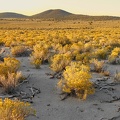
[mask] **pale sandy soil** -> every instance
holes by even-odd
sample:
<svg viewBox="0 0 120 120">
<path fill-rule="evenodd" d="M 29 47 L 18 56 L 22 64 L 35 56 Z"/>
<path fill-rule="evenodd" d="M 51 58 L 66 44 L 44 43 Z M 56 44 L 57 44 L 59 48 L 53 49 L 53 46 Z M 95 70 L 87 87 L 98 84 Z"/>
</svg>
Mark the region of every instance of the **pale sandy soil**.
<svg viewBox="0 0 120 120">
<path fill-rule="evenodd" d="M 49 65 L 43 65 L 42 64 L 41 69 L 35 69 L 34 66 L 30 65 L 30 63 L 28 57 L 20 57 L 19 60 L 21 61 L 22 65 L 20 69 L 26 76 L 30 74 L 29 83 L 25 83 L 21 88 L 23 91 L 27 91 L 27 86 L 33 86 L 41 89 L 41 93 L 37 95 L 33 98 L 33 102 L 32 106 L 36 109 L 37 113 L 37 117 L 28 117 L 27 120 L 109 120 L 109 119 L 114 117 L 120 115 L 120 110 L 119 112 L 120 106 L 120 100 L 110 103 L 105 102 L 105 101 L 109 101 L 114 99 L 116 97 L 120 98 L 120 85 L 111 86 L 107 86 L 108 88 L 109 89 L 105 89 L 99 90 L 101 89 L 96 89 L 96 91 L 94 95 L 92 95 L 88 96 L 87 100 L 83 101 L 77 98 L 70 97 L 63 101 L 62 102 L 59 93 L 61 92 L 57 89 L 56 85 L 58 81 L 57 79 L 49 79 L 49 77 L 45 73 L 53 72 L 49 69 Z M 109 69 L 112 74 L 114 73 L 117 68 L 119 72 L 120 70 L 120 66 L 116 65 L 109 65 L 108 69 Z M 101 78 L 102 76 L 95 73 L 93 73 L 93 76 L 92 81 L 96 81 L 97 78 Z M 101 82 L 103 87 L 105 83 L 110 83 L 112 82 L 111 78 L 105 81 Z M 119 118 L 114 120 L 120 120 L 120 116 Z"/>
<path fill-rule="evenodd" d="M 41 69 L 36 69 L 30 64 L 29 57 L 20 57 L 16 59 L 19 59 L 21 62 L 21 67 L 19 70 L 26 76 L 31 75 L 28 79 L 29 83 L 25 83 L 23 84 L 19 87 L 19 91 L 28 92 L 30 92 L 28 87 L 33 87 L 40 88 L 41 92 L 40 94 L 34 95 L 36 96 L 32 99 L 33 103 L 31 104 L 33 108 L 35 108 L 37 112 L 37 116 L 36 117 L 32 116 L 28 117 L 27 120 L 120 120 L 120 116 L 119 118 L 113 118 L 120 115 L 120 100 L 114 101 L 111 103 L 107 102 L 112 100 L 120 97 L 120 84 L 112 86 L 105 86 L 103 85 L 113 82 L 111 77 L 109 79 L 104 81 L 100 81 L 100 85 L 104 88 L 103 89 L 99 88 L 97 88 L 95 94 L 93 95 L 88 96 L 87 100 L 83 101 L 77 98 L 71 97 L 68 98 L 63 101 L 61 101 L 60 91 L 57 89 L 56 85 L 58 81 L 58 79 L 52 79 L 48 78 L 51 76 L 47 76 L 46 73 L 53 72 L 49 69 L 49 65 L 43 65 L 42 64 Z M 108 69 L 112 74 L 112 76 L 117 68 L 119 72 L 120 70 L 120 65 L 109 65 Z M 93 78 L 90 80 L 95 81 L 103 76 L 99 74 L 95 73 L 93 73 Z M 105 87 L 107 87 L 107 89 L 105 89 Z"/>
</svg>

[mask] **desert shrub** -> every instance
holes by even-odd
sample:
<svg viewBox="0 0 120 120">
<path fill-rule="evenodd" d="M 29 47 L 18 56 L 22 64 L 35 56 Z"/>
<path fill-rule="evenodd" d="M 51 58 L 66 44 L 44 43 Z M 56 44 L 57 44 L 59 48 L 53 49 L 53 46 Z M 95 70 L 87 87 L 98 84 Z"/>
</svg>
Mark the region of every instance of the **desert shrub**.
<svg viewBox="0 0 120 120">
<path fill-rule="evenodd" d="M 109 63 L 114 64 L 118 64 L 116 63 L 120 64 L 120 55 L 119 57 L 120 53 L 120 48 L 117 47 L 113 49 L 111 53 L 111 56 L 110 54 L 108 58 L 109 62 Z"/>
<path fill-rule="evenodd" d="M 95 57 L 98 59 L 106 59 L 107 57 L 108 52 L 107 49 L 103 48 L 101 49 L 97 49 L 95 52 Z"/>
<path fill-rule="evenodd" d="M 33 51 L 31 55 L 31 62 L 34 66 L 35 65 L 36 68 L 40 68 L 41 63 L 43 63 L 43 62 L 48 60 L 49 58 L 49 51 L 48 47 L 43 45 L 44 44 L 38 44 L 33 47 Z"/>
<path fill-rule="evenodd" d="M 29 52 L 25 46 L 15 46 L 11 48 L 11 52 L 13 56 L 19 57 L 22 56 L 28 56 L 29 54 Z"/>
<path fill-rule="evenodd" d="M 4 57 L 4 63 L 2 63 L 10 69 L 9 72 L 15 72 L 19 69 L 20 65 L 20 61 L 15 58 L 10 57 L 6 57 L 5 59 Z"/>
<path fill-rule="evenodd" d="M 68 54 L 58 54 L 54 55 L 51 59 L 51 63 L 50 68 L 55 72 L 60 72 L 64 70 L 66 66 L 70 64 L 71 60 L 71 56 Z"/>
<path fill-rule="evenodd" d="M 91 54 L 86 52 L 86 53 L 77 54 L 75 58 L 77 62 L 78 61 L 81 61 L 83 63 L 89 63 L 89 59 L 91 59 Z"/>
<path fill-rule="evenodd" d="M 93 94 L 94 92 L 93 83 L 90 81 L 91 75 L 89 72 L 90 68 L 89 70 L 89 67 L 78 62 L 79 63 L 75 62 L 72 62 L 70 66 L 67 66 L 65 71 L 63 73 L 63 79 L 60 80 L 58 84 L 58 85 L 64 93 L 66 93 L 78 96 L 79 98 L 86 99 L 87 95 L 89 94 Z"/>
<path fill-rule="evenodd" d="M 93 66 L 92 71 L 98 72 L 102 72 L 103 70 L 104 65 L 104 61 L 98 61 L 97 59 L 94 59 L 90 60 L 90 61 L 92 68 Z"/>
<path fill-rule="evenodd" d="M 6 93 L 10 93 L 14 91 L 15 87 L 16 88 L 22 77 L 22 73 L 21 72 L 11 73 L 8 72 L 7 76 L 1 75 L 0 76 L 0 84 L 3 88 Z"/>
<path fill-rule="evenodd" d="M 90 52 L 93 48 L 92 49 L 92 45 L 89 41 L 88 43 L 85 43 L 83 50 L 85 52 Z"/>
<path fill-rule="evenodd" d="M 34 109 L 33 109 L 29 103 L 25 103 L 18 100 L 11 100 L 7 98 L 3 100 L 1 98 L 0 101 L 0 120 L 25 120 L 26 117 L 32 114 L 34 115 L 36 114 Z"/>
<path fill-rule="evenodd" d="M 1 62 L 0 65 L 0 75 L 3 75 L 7 77 L 8 73 L 9 71 L 9 73 L 13 73 L 17 71 L 20 66 L 20 62 L 16 59 L 15 58 L 7 57 L 8 58 L 4 58 L 4 62 Z"/>
<path fill-rule="evenodd" d="M 6 58 L 4 58 L 4 62 L 0 63 L 0 86 L 2 86 L 5 92 L 10 93 L 8 92 L 12 92 L 19 82 L 21 78 L 22 80 L 22 76 L 21 72 L 17 72 L 18 69 L 20 65 L 20 63 L 17 59 L 8 57 Z"/>
<path fill-rule="evenodd" d="M 117 82 L 120 82 L 120 72 L 117 72 L 117 70 L 114 76 L 114 80 Z"/>
</svg>

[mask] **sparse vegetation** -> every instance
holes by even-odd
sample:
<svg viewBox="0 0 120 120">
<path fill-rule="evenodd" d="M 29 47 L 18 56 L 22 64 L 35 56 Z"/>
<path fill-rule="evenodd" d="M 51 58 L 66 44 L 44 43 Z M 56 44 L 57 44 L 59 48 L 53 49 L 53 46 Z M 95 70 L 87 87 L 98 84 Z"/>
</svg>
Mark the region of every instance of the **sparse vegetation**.
<svg viewBox="0 0 120 120">
<path fill-rule="evenodd" d="M 96 21 L 64 20 L 61 21 L 53 19 L 46 20 L 32 19 L 4 19 L 0 24 L 0 46 L 5 48 L 5 52 L 2 54 L 4 59 L 0 63 L 0 85 L 3 89 L 6 94 L 10 95 L 18 92 L 16 88 L 18 86 L 20 86 L 25 82 L 21 81 L 23 77 L 22 73 L 18 71 L 20 66 L 20 62 L 14 57 L 25 56 L 31 54 L 25 58 L 18 58 L 24 66 L 22 65 L 20 69 L 25 70 L 25 74 L 29 73 L 34 75 L 38 74 L 38 78 L 40 78 L 40 82 L 42 81 L 39 75 L 43 75 L 41 71 L 45 69 L 49 66 L 53 72 L 45 73 L 50 76 L 50 78 L 59 78 L 58 86 L 60 90 L 65 95 L 75 96 L 83 100 L 87 99 L 87 96 L 95 93 L 95 89 L 99 90 L 100 93 L 103 90 L 107 90 L 104 93 L 111 91 L 112 90 L 114 94 L 115 92 L 114 90 L 119 88 L 112 88 L 112 85 L 119 85 L 118 82 L 120 82 L 120 75 L 119 71 L 113 76 L 114 71 L 113 66 L 117 68 L 119 67 L 120 63 L 120 21 Z M 12 100 L 3 98 L 3 100 L 0 99 L 0 119 L 7 120 L 23 120 L 29 115 L 35 111 L 29 107 L 28 103 L 24 103 L 17 100 Z M 30 97 L 30 102 L 39 90 L 35 88 L 30 87 L 29 90 L 31 92 Z M 37 69 L 42 68 L 36 72 L 36 70 L 29 66 L 29 63 L 33 64 Z M 92 102 L 96 97 L 99 92 L 96 92 L 95 96 L 90 97 L 89 100 L 92 98 Z M 6 54 L 7 50 L 10 51 L 11 49 L 11 55 Z M 23 91 L 19 94 L 29 95 Z M 21 23 L 18 28 L 18 22 L 22 22 Z M 26 65 L 23 60 L 25 59 L 25 62 L 29 62 Z M 50 88 L 45 88 L 47 92 Z M 6 56 L 13 56 L 13 57 L 4 57 Z M 50 83 L 46 80 L 42 84 L 46 82 Z M 14 27 L 11 23 L 14 22 Z M 50 82 L 51 85 L 54 81 Z M 1 116 L 1 112 L 4 113 Z M 31 82 L 31 80 L 29 81 L 26 82 Z M 108 68 L 104 67 L 108 66 Z M 97 77 L 100 76 L 100 78 Z M 33 81 L 32 84 L 33 87 Z M 43 92 L 44 95 L 44 89 Z"/>
<path fill-rule="evenodd" d="M 33 109 L 29 103 L 20 102 L 19 100 L 12 100 L 5 98 L 7 99 L 2 100 L 1 98 L 0 101 L 0 120 L 25 120 L 26 117 L 30 115 L 35 115 L 36 113 L 34 109 Z"/>
</svg>

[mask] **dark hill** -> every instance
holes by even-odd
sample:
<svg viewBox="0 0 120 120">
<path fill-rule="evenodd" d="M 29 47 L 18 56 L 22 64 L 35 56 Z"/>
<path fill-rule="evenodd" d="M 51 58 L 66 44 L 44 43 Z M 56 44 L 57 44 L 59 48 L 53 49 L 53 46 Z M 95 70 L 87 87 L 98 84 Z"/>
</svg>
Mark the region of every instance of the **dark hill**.
<svg viewBox="0 0 120 120">
<path fill-rule="evenodd" d="M 67 12 L 63 10 L 57 9 L 54 10 L 48 10 L 38 14 L 31 16 L 31 18 L 45 19 L 53 18 L 60 19 L 74 14 Z"/>
<path fill-rule="evenodd" d="M 5 13 L 0 13 L 0 18 L 26 18 L 27 16 L 21 14 L 9 12 L 3 12 Z"/>
<path fill-rule="evenodd" d="M 106 16 L 93 16 L 78 14 L 73 14 L 60 9 L 56 9 L 52 10 L 53 9 L 49 10 L 48 10 L 38 14 L 31 16 L 30 17 L 30 18 L 39 19 L 49 19 L 53 18 L 51 19 L 66 20 L 78 20 L 76 19 L 81 20 L 101 20 L 99 21 L 106 20 L 120 20 L 120 17 Z"/>
</svg>

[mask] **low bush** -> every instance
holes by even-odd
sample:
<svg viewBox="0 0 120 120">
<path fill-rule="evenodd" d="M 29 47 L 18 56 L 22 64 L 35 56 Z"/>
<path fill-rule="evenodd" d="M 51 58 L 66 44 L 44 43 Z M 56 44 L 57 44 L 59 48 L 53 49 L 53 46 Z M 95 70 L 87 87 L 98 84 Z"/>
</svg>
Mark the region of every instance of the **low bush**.
<svg viewBox="0 0 120 120">
<path fill-rule="evenodd" d="M 5 98 L 7 99 L 2 100 L 1 98 L 0 101 L 0 120 L 25 120 L 26 117 L 32 114 L 33 115 L 37 114 L 36 113 L 34 109 L 33 109 L 29 103 L 25 103 L 18 100 L 12 100 Z"/>
<path fill-rule="evenodd" d="M 75 95 L 79 97 L 79 98 L 86 99 L 87 97 L 87 95 L 92 94 L 93 94 L 95 90 L 94 91 L 93 83 L 90 81 L 91 75 L 89 72 L 90 68 L 89 70 L 89 67 L 78 62 L 79 63 L 73 62 L 72 62 L 70 66 L 67 66 L 65 71 L 63 73 L 63 79 L 60 80 L 58 84 L 59 87 L 61 88 L 62 92 L 69 94 Z"/>
<path fill-rule="evenodd" d="M 71 60 L 71 56 L 68 54 L 57 54 L 53 56 L 51 60 L 51 63 L 50 68 L 55 72 L 60 72 L 64 70 L 66 66 L 70 64 Z"/>
<path fill-rule="evenodd" d="M 31 64 L 35 65 L 36 68 L 40 68 L 40 66 L 43 62 L 48 60 L 49 58 L 49 51 L 47 47 L 42 44 L 38 44 L 33 47 L 33 51 L 31 55 Z"/>
<path fill-rule="evenodd" d="M 108 59 L 109 63 L 114 64 L 120 64 L 120 48 L 117 47 L 113 49 L 111 53 L 111 55 L 109 55 Z"/>
<path fill-rule="evenodd" d="M 15 46 L 11 48 L 11 52 L 13 56 L 17 57 L 24 56 L 28 56 L 29 54 L 29 52 L 25 46 Z"/>
<path fill-rule="evenodd" d="M 98 61 L 97 59 L 94 59 L 90 60 L 90 61 L 92 68 L 93 66 L 92 71 L 99 72 L 97 73 L 103 72 L 104 62 L 105 61 Z"/>
</svg>

